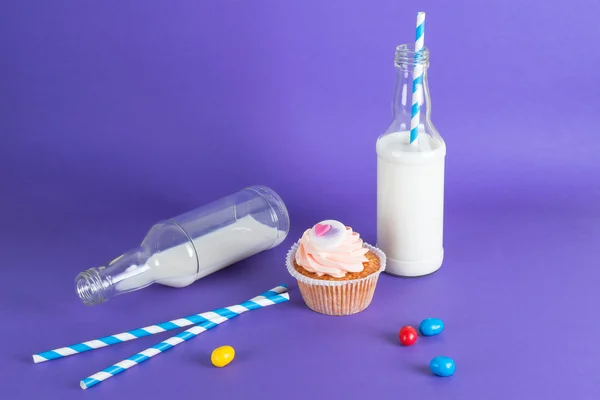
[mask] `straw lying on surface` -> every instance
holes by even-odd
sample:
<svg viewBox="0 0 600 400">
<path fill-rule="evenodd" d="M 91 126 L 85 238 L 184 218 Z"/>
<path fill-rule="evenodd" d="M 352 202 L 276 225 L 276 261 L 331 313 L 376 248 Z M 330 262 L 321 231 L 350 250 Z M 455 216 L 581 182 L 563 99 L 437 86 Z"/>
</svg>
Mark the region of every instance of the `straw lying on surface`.
<svg viewBox="0 0 600 400">
<path fill-rule="evenodd" d="M 232 310 L 239 306 L 231 306 L 203 313 L 193 315 L 185 317 L 116 334 L 44 352 L 33 355 L 33 362 L 39 363 L 72 355 L 128 341 L 174 329 L 209 322 L 224 317 L 228 317 L 232 314 Z M 287 292 L 287 287 L 283 284 L 257 296 L 257 298 L 274 296 L 282 293 Z"/>
<path fill-rule="evenodd" d="M 410 143 L 416 142 L 419 133 L 420 113 L 420 109 L 422 94 L 423 66 L 417 62 L 414 68 L 413 75 L 413 82 L 412 103 L 410 131 Z M 424 47 L 425 12 L 420 12 L 417 14 L 415 48 L 415 58 L 418 58 Z"/>
<path fill-rule="evenodd" d="M 177 345 L 194 337 L 206 331 L 247 311 L 265 307 L 290 300 L 287 292 L 266 297 L 261 295 L 238 305 L 226 307 L 229 312 L 228 314 L 223 313 L 217 318 L 204 322 L 132 356 L 84 379 L 80 383 L 81 389 L 86 389 L 114 376 L 136 365 L 145 361 L 154 356 L 170 349 Z M 273 292 L 282 286 L 272 289 Z"/>
</svg>

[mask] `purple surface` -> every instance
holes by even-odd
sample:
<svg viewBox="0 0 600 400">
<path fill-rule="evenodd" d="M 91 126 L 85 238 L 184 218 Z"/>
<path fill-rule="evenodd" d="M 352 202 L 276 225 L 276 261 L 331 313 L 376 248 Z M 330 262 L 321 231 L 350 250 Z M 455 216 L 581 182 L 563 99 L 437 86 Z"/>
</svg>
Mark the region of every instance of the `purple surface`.
<svg viewBox="0 0 600 400">
<path fill-rule="evenodd" d="M 0 281 L 0 397 L 60 399 L 158 399 L 168 395 L 217 399 L 300 398 L 422 398 L 483 399 L 530 398 L 599 399 L 599 347 L 600 149 L 599 2 L 590 0 L 554 1 L 459 0 L 410 2 L 386 1 L 223 1 L 219 2 L 9 1 L 0 3 L 0 254 L 2 277 Z M 426 42 L 431 51 L 432 118 L 448 144 L 445 241 L 446 261 L 438 274 L 414 280 L 383 276 L 371 307 L 359 315 L 341 318 L 322 316 L 308 310 L 283 265 L 284 253 L 305 228 L 322 219 L 335 218 L 351 225 L 370 243 L 375 239 L 375 139 L 390 123 L 394 45 L 412 41 L 415 12 L 427 11 Z M 282 245 L 180 290 L 154 286 L 89 309 L 79 303 L 73 289 L 73 278 L 81 270 L 102 264 L 139 243 L 151 224 L 253 184 L 266 184 L 281 194 L 290 209 L 293 230 Z M 32 353 L 242 301 L 282 282 L 289 284 L 292 302 L 246 314 L 83 393 L 78 380 L 167 337 L 159 335 L 39 365 L 31 363 Z M 447 327 L 440 337 L 422 338 L 410 349 L 398 346 L 398 328 L 434 316 L 443 319 Z M 454 377 L 441 379 L 427 373 L 428 362 L 437 354 L 453 357 L 458 368 Z M 209 366 L 210 351 L 224 343 L 236 347 L 237 359 L 224 370 Z"/>
</svg>

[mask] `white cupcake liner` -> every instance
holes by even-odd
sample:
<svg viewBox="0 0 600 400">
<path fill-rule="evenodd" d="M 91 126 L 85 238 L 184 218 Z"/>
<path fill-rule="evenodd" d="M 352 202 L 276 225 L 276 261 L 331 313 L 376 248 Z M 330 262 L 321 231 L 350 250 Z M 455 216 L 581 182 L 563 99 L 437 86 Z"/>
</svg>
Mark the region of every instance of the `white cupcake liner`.
<svg viewBox="0 0 600 400">
<path fill-rule="evenodd" d="M 386 257 L 382 250 L 363 242 L 363 247 L 367 248 L 380 259 L 380 269 L 366 277 L 350 280 L 321 280 L 308 277 L 298 272 L 294 266 L 295 255 L 299 245 L 299 241 L 287 252 L 286 265 L 288 272 L 297 280 L 305 304 L 314 311 L 329 315 L 350 315 L 364 310 L 371 302 L 379 276 L 385 270 L 386 262 Z"/>
</svg>

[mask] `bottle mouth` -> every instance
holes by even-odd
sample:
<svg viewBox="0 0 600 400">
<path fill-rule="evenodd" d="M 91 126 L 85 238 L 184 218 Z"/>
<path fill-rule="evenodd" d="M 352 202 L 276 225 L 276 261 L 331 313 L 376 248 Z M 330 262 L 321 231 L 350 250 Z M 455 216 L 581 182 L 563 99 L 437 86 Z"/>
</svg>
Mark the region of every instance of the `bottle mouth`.
<svg viewBox="0 0 600 400">
<path fill-rule="evenodd" d="M 107 300 L 103 295 L 103 285 L 101 276 L 95 268 L 92 268 L 80 273 L 76 278 L 76 290 L 79 297 L 83 304 L 90 306 L 99 304 L 104 302 Z"/>
<path fill-rule="evenodd" d="M 418 65 L 422 66 L 426 69 L 429 65 L 429 51 L 427 47 L 424 47 L 421 51 L 417 52 L 415 50 L 415 44 L 401 44 L 396 47 L 394 63 L 397 69 L 406 69 L 414 67 Z"/>
</svg>

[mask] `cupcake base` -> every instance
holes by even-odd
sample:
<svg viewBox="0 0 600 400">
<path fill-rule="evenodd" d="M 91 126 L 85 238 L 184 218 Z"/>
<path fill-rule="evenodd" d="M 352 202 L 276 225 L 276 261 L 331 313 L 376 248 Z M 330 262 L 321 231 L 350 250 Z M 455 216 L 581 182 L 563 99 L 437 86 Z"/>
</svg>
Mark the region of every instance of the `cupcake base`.
<svg viewBox="0 0 600 400">
<path fill-rule="evenodd" d="M 364 310 L 371 304 L 380 273 L 385 270 L 386 258 L 382 251 L 365 243 L 362 245 L 379 259 L 379 269 L 361 279 L 329 280 L 307 277 L 295 269 L 295 254 L 298 247 L 298 242 L 288 252 L 286 263 L 288 271 L 293 277 L 297 279 L 301 294 L 306 305 L 312 310 L 319 313 L 338 316 L 355 314 Z"/>
</svg>

